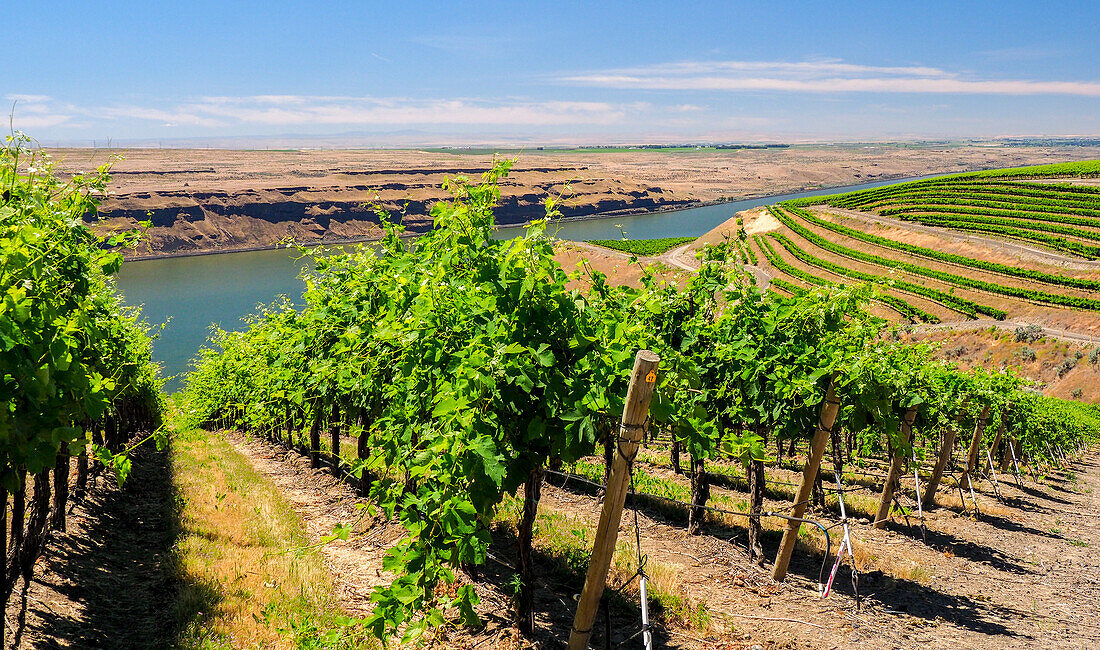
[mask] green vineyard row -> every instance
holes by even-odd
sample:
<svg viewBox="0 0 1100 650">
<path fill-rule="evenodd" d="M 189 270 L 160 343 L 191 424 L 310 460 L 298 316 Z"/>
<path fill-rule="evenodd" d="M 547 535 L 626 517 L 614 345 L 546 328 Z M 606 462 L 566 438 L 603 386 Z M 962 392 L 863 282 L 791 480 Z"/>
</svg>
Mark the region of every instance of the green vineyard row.
<svg viewBox="0 0 1100 650">
<path fill-rule="evenodd" d="M 1053 274 L 947 253 L 867 233 L 863 231 L 823 220 L 805 210 L 795 207 L 790 203 L 783 204 L 808 223 L 860 241 L 956 265 L 994 272 L 1000 274 L 1062 286 L 1094 290 L 1100 290 L 1100 281 Z M 1056 300 L 1065 297 L 1045 292 L 1036 292 Z M 1084 305 L 1055 302 L 1052 304 L 1063 304 L 1088 308 L 1088 302 Z"/>
<path fill-rule="evenodd" d="M 859 272 L 813 258 L 799 249 L 783 235 L 774 233 L 770 235 L 796 257 L 802 261 L 842 276 L 849 277 L 864 282 L 881 282 L 881 278 Z M 757 234 L 756 241 L 770 264 L 778 270 L 789 275 L 817 285 L 844 284 L 827 281 L 795 267 L 787 263 L 777 254 L 766 239 Z M 939 323 L 940 319 L 914 306 L 899 298 L 883 293 L 875 298 L 907 319 L 930 323 Z M 912 293 L 927 293 L 929 298 L 935 295 L 949 302 L 951 307 L 973 317 L 975 313 L 973 307 L 947 294 L 915 285 L 895 281 L 890 284 L 899 289 L 907 290 L 911 287 L 918 290 Z"/>
</svg>

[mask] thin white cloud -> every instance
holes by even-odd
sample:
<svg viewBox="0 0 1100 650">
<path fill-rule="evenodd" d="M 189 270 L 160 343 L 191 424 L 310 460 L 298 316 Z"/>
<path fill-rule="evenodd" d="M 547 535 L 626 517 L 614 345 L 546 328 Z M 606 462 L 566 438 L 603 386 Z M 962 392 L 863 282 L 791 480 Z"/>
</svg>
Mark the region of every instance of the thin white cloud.
<svg viewBox="0 0 1100 650">
<path fill-rule="evenodd" d="M 88 110 L 88 116 L 96 115 L 119 120 L 147 120 L 161 123 L 182 124 L 205 127 L 213 127 L 226 126 L 223 122 L 210 117 L 181 110 L 163 110 L 155 108 L 135 106 L 117 106 Z"/>
<path fill-rule="evenodd" d="M 524 127 L 534 128 L 611 127 L 628 122 L 659 123 L 666 118 L 705 111 L 705 107 L 688 104 L 664 107 L 645 102 L 566 101 L 562 100 L 536 101 L 524 98 L 485 99 L 465 98 L 424 100 L 404 97 L 372 97 L 285 95 L 259 95 L 255 96 L 210 96 L 175 102 L 157 102 L 104 105 L 76 104 L 47 99 L 36 103 L 21 103 L 16 108 L 16 121 L 30 128 L 46 126 L 68 126 L 69 120 L 77 116 L 112 129 L 130 130 L 151 127 L 190 127 L 204 131 L 244 131 L 255 128 L 262 130 L 281 127 L 350 127 L 407 128 Z"/>
<path fill-rule="evenodd" d="M 686 75 L 748 73 L 765 74 L 797 78 L 815 78 L 827 75 L 858 76 L 879 75 L 951 78 L 957 75 L 938 68 L 923 66 L 874 66 L 846 63 L 840 60 L 831 59 L 799 62 L 769 61 L 693 61 L 673 62 L 641 67 L 619 69 L 614 71 L 627 74 L 654 75 L 662 74 Z"/>
<path fill-rule="evenodd" d="M 45 95 L 31 94 L 22 94 L 14 93 L 12 94 L 6 94 L 5 99 L 16 102 L 32 102 L 37 103 L 50 101 L 51 97 Z"/>
<path fill-rule="evenodd" d="M 73 116 L 64 114 L 53 114 L 45 113 L 29 115 L 22 115 L 17 112 L 12 117 L 12 126 L 18 130 L 28 131 L 32 129 L 36 129 L 62 126 L 66 126 L 72 120 Z"/>
<path fill-rule="evenodd" d="M 631 107 L 602 102 L 570 102 L 564 101 L 532 102 L 520 101 L 502 102 L 462 99 L 440 100 L 416 100 L 391 98 L 286 96 L 255 96 L 251 97 L 212 97 L 174 107 L 170 112 L 134 107 L 108 110 L 109 115 L 209 126 L 240 125 L 292 126 L 303 125 L 392 126 L 438 124 L 463 125 L 494 125 L 505 124 L 537 126 L 579 124 L 612 124 L 621 119 Z"/>
<path fill-rule="evenodd" d="M 964 78 L 959 74 L 936 68 L 920 66 L 867 66 L 832 60 L 796 62 L 741 61 L 679 62 L 642 67 L 589 72 L 559 76 L 558 81 L 565 84 L 626 89 L 722 91 L 771 91 L 817 93 L 902 93 L 935 94 L 1066 95 L 1100 97 L 1100 81 L 1057 81 L 1049 80 Z"/>
<path fill-rule="evenodd" d="M 1003 48 L 986 50 L 977 52 L 976 54 L 991 61 L 1004 62 L 1016 62 L 1038 60 L 1052 57 L 1063 52 L 1060 48 L 1051 48 L 1032 46 L 1014 46 Z"/>
</svg>

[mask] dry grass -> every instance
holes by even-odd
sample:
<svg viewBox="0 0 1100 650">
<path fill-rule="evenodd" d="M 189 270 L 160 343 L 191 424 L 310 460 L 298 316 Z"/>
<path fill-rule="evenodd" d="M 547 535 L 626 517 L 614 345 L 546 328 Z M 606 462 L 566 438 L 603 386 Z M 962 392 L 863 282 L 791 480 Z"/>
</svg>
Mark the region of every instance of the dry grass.
<svg viewBox="0 0 1100 650">
<path fill-rule="evenodd" d="M 357 647 L 361 645 L 341 623 L 339 609 L 331 590 L 333 584 L 316 549 L 305 548 L 308 543 L 301 520 L 273 484 L 253 469 L 247 460 L 216 434 L 197 432 L 181 436 L 174 445 L 173 469 L 181 505 L 181 535 L 175 550 L 184 585 L 178 598 L 178 615 L 194 622 L 182 633 L 181 648 L 234 648 Z"/>
<path fill-rule="evenodd" d="M 594 527 L 584 516 L 553 511 L 540 507 L 533 529 L 533 547 L 548 557 L 556 566 L 551 569 L 558 580 L 575 583 L 578 587 L 583 583 L 594 536 Z M 681 580 L 682 568 L 673 564 L 665 563 L 649 558 L 645 567 L 648 578 L 648 593 L 651 604 L 655 604 L 654 618 L 664 618 L 664 624 L 704 635 L 711 631 L 711 619 L 705 601 L 690 597 Z M 638 556 L 632 541 L 620 539 L 616 545 L 607 581 L 607 585 L 622 585 L 633 578 L 638 567 Z M 514 527 L 519 522 L 522 509 L 522 497 L 506 495 L 494 518 L 494 525 Z M 639 583 L 635 578 L 619 593 L 626 601 L 637 602 L 639 595 Z"/>
</svg>

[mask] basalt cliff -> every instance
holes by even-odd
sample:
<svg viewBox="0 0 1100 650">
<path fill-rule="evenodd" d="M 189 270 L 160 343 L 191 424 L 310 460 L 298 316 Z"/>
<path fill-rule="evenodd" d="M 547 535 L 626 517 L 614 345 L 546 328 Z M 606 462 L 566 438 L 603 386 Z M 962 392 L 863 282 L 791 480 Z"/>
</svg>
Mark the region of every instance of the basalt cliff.
<svg viewBox="0 0 1100 650">
<path fill-rule="evenodd" d="M 431 228 L 430 206 L 448 195 L 442 183 L 458 175 L 476 179 L 491 163 L 479 166 L 358 168 L 351 164 L 327 169 L 285 169 L 268 177 L 253 170 L 233 170 L 221 165 L 211 167 L 136 169 L 132 163 L 112 172 L 112 188 L 95 219 L 95 228 L 102 232 L 138 227 L 139 222 L 151 223 L 138 247 L 126 253 L 130 257 L 158 257 L 264 248 L 289 240 L 301 243 L 333 243 L 377 238 L 382 234 L 377 208 L 381 207 L 413 234 Z M 564 217 L 622 214 L 698 205 L 698 199 L 682 197 L 661 188 L 625 179 L 593 175 L 585 166 L 518 166 L 501 184 L 502 199 L 496 212 L 498 225 L 522 224 L 545 215 L 544 200 L 554 196 Z"/>
</svg>

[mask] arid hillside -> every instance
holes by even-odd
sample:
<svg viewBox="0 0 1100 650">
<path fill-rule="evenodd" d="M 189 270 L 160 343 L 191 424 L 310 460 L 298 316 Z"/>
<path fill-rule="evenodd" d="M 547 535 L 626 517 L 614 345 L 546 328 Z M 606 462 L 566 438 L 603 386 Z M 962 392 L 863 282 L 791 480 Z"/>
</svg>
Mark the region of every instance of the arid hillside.
<svg viewBox="0 0 1100 650">
<path fill-rule="evenodd" d="M 428 205 L 446 195 L 442 183 L 455 175 L 475 176 L 488 168 L 493 155 L 488 152 L 397 150 L 261 150 L 153 149 L 118 151 L 61 148 L 52 152 L 66 172 L 87 170 L 116 153 L 125 157 L 114 166 L 111 196 L 101 205 L 104 230 L 129 227 L 148 219 L 153 225 L 136 256 L 159 256 L 268 247 L 287 237 L 306 242 L 361 240 L 379 235 L 377 215 L 367 204 L 375 201 L 394 213 L 402 212 L 411 231 L 429 228 Z M 542 200 L 560 195 L 565 216 L 608 215 L 687 207 L 703 203 L 936 173 L 1100 157 L 1100 150 L 1084 147 L 1012 147 L 979 145 L 873 145 L 809 145 L 778 149 L 671 151 L 649 150 L 536 150 L 503 152 L 518 159 L 516 170 L 502 185 L 503 204 L 497 212 L 500 223 L 521 223 L 543 215 Z"/>
</svg>

